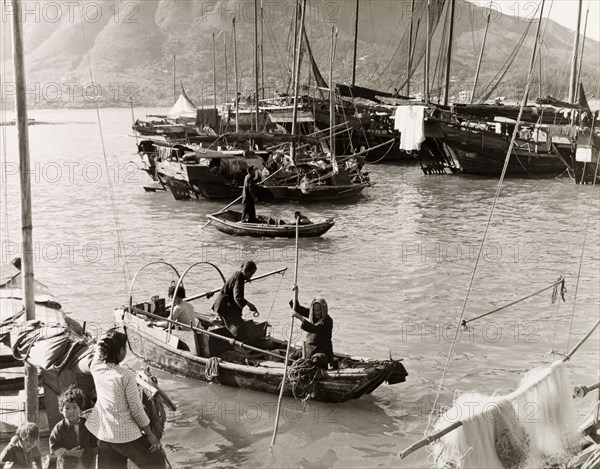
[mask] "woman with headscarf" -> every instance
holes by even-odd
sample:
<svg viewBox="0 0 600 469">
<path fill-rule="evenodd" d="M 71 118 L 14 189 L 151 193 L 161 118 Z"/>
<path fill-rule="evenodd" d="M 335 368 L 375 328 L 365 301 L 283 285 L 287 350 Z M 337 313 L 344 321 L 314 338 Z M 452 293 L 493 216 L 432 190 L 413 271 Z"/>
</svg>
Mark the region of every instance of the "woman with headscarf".
<svg viewBox="0 0 600 469">
<path fill-rule="evenodd" d="M 319 367 L 326 368 L 334 359 L 332 343 L 333 323 L 332 319 L 328 314 L 328 307 L 324 298 L 317 298 L 312 301 L 309 308 L 304 307 L 297 303 L 295 311 L 291 314 L 302 322 L 301 328 L 308 333 L 304 343 L 306 357 Z"/>
</svg>

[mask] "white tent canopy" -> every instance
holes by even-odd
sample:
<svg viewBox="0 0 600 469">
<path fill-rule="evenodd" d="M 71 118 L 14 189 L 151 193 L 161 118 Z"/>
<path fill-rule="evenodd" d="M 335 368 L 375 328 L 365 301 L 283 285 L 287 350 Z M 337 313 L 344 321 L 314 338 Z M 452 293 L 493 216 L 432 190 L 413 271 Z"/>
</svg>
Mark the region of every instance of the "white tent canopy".
<svg viewBox="0 0 600 469">
<path fill-rule="evenodd" d="M 196 118 L 197 110 L 198 109 L 191 101 L 187 96 L 183 89 L 182 92 L 174 105 L 168 113 L 167 116 L 174 119 L 183 117 L 188 118 Z"/>
</svg>

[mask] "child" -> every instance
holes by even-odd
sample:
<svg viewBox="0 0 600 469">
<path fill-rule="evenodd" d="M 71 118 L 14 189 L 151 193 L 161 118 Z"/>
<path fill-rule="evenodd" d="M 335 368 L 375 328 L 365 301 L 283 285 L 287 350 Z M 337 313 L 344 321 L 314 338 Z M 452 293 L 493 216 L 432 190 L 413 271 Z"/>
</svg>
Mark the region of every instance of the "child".
<svg viewBox="0 0 600 469">
<path fill-rule="evenodd" d="M 4 449 L 0 455 L 0 464 L 6 467 L 25 469 L 42 469 L 41 454 L 37 445 L 39 434 L 39 429 L 35 423 L 25 422 L 18 427 L 16 434 L 12 437 L 10 442 Z"/>
<path fill-rule="evenodd" d="M 50 450 L 57 458 L 57 469 L 68 469 L 91 468 L 95 467 L 95 453 L 96 441 L 85 426 L 85 419 L 80 415 L 84 402 L 84 395 L 82 390 L 72 385 L 63 393 L 59 397 L 59 409 L 64 418 L 53 429 L 49 438 Z"/>
</svg>

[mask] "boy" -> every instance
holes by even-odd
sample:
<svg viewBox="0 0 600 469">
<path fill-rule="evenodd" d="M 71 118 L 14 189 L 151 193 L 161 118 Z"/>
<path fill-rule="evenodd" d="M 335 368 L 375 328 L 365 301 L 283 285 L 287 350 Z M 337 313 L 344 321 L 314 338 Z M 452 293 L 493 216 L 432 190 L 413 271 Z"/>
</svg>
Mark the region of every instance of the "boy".
<svg viewBox="0 0 600 469">
<path fill-rule="evenodd" d="M 49 440 L 50 451 L 57 456 L 57 469 L 77 469 L 81 468 L 90 469 L 95 467 L 95 448 L 97 444 L 95 439 L 86 428 L 84 419 L 81 415 L 81 409 L 84 405 L 84 395 L 82 390 L 72 385 L 63 393 L 59 397 L 59 409 L 64 418 L 52 430 Z"/>
<path fill-rule="evenodd" d="M 5 467 L 24 469 L 42 469 L 41 454 L 37 445 L 39 434 L 39 429 L 35 423 L 25 422 L 18 427 L 16 434 L 12 437 L 10 442 L 4 449 L 0 455 L 0 463 Z"/>
</svg>

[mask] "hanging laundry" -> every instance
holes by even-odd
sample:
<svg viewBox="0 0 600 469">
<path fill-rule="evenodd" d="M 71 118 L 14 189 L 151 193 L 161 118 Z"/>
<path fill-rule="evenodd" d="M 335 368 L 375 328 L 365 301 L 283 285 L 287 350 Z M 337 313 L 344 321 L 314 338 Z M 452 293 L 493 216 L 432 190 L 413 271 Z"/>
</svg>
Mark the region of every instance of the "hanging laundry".
<svg viewBox="0 0 600 469">
<path fill-rule="evenodd" d="M 401 135 L 400 142 L 400 149 L 405 151 L 416 150 L 420 150 L 421 143 L 425 140 L 424 128 L 425 106 L 419 105 L 413 105 L 409 106 L 400 106 L 396 108 L 394 128 L 400 131 Z"/>
<path fill-rule="evenodd" d="M 517 390 L 507 395 L 491 396 L 469 393 L 458 397 L 453 404 L 440 415 L 435 426 L 436 433 L 460 419 L 462 426 L 440 438 L 431 448 L 437 468 L 458 467 L 462 469 L 477 468 L 523 468 L 564 467 L 573 453 L 580 437 L 577 428 L 572 396 L 572 388 L 565 365 L 560 361 L 548 366 L 533 369 L 524 376 Z"/>
</svg>

